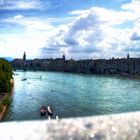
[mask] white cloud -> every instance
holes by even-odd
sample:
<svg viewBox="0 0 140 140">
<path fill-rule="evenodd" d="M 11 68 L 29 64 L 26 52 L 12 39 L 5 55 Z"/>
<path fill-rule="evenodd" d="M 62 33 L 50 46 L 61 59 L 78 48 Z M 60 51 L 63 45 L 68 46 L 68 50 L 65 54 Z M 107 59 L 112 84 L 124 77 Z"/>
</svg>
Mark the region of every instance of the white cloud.
<svg viewBox="0 0 140 140">
<path fill-rule="evenodd" d="M 89 12 L 89 10 L 76 10 L 71 12 L 68 14 L 76 16 L 79 15 L 88 14 Z"/>
<path fill-rule="evenodd" d="M 54 43 L 55 41 L 55 47 L 57 47 L 64 48 L 59 50 L 65 51 L 70 56 L 72 56 L 77 57 L 75 56 L 86 57 L 82 55 L 87 53 L 87 57 L 91 56 L 92 55 L 100 58 L 103 53 L 105 58 L 114 56 L 118 57 L 122 57 L 122 55 L 127 54 L 128 50 L 135 58 L 134 52 L 139 51 L 136 55 L 140 54 L 140 46 L 138 46 L 138 43 L 134 43 L 131 39 L 132 36 L 135 30 L 139 31 L 140 27 L 138 23 L 139 19 L 140 13 L 138 10 L 133 10 L 133 11 L 125 7 L 132 5 L 133 9 L 140 6 L 140 3 L 135 4 L 136 2 L 137 1 L 133 1 L 127 5 L 125 4 L 120 11 L 96 7 L 92 7 L 92 8 L 88 10 L 84 10 L 72 11 L 70 14 L 74 15 L 75 19 L 65 27 L 68 29 L 66 30 L 60 34 L 53 36 L 52 35 L 53 41 Z M 49 46 L 54 47 L 48 41 L 46 49 Z M 131 27 L 128 27 L 127 24 L 129 22 L 131 23 Z M 63 47 L 60 46 L 62 45 Z"/>
<path fill-rule="evenodd" d="M 19 1 L 15 3 L 16 10 L 17 9 L 33 9 L 40 8 L 41 5 L 39 5 L 41 4 L 35 1 L 29 2 L 21 2 Z"/>
<path fill-rule="evenodd" d="M 29 30 L 33 29 L 38 30 L 49 30 L 54 27 L 50 24 L 49 24 L 47 20 L 43 20 L 38 18 L 32 17 L 33 18 L 25 17 L 22 15 L 16 15 L 16 16 L 9 18 L 5 19 L 4 22 L 11 24 L 15 23 L 14 24 L 25 26 L 24 27 Z"/>
<path fill-rule="evenodd" d="M 29 0 L 31 1 L 27 0 L 11 0 L 13 1 L 9 0 L 3 0 L 0 4 L 0 9 L 5 10 L 21 10 L 36 9 L 42 9 L 43 7 L 43 3 L 42 3 L 38 0 Z"/>
<path fill-rule="evenodd" d="M 23 32 L 19 33 L 21 32 L 14 34 L 16 33 L 11 33 L 6 32 L 2 35 L 0 35 L 0 40 L 3 40 L 3 42 L 0 42 L 0 49 L 3 55 L 6 56 L 10 56 L 21 57 L 24 51 L 28 52 L 27 53 L 27 54 L 31 54 L 27 57 L 30 58 L 39 57 L 39 48 L 43 47 L 46 43 L 47 32 L 50 32 L 53 27 L 53 26 L 48 23 L 44 20 L 43 20 L 36 18 L 29 18 L 25 17 L 22 15 L 16 15 L 16 16 L 9 18 L 6 19 L 0 22 L 3 22 L 7 24 L 14 24 L 15 31 L 17 25 L 22 25 L 24 29 Z M 4 51 L 4 50 L 8 50 L 9 51 Z M 15 52 L 19 51 L 18 52 L 18 53 Z"/>
<path fill-rule="evenodd" d="M 62 6 L 64 2 L 64 0 L 60 0 L 50 1 L 52 0 L 44 1 L 44 2 L 40 0 L 1 0 L 0 3 L 0 9 L 5 10 L 43 10 L 45 9 L 50 10 L 55 9 Z"/>
<path fill-rule="evenodd" d="M 137 12 L 135 13 L 140 12 L 140 1 L 138 0 L 132 0 L 132 2 L 124 4 L 125 5 L 122 5 L 121 9 L 122 7 L 122 9 L 130 11 L 131 9 L 131 12 Z"/>
<path fill-rule="evenodd" d="M 23 54 L 24 51 L 26 51 L 28 55 L 28 58 L 34 58 L 39 57 L 39 48 L 43 47 L 44 46 L 46 42 L 45 43 L 45 39 L 43 35 L 41 35 L 34 33 L 34 34 L 30 32 L 26 32 L 26 33 L 15 35 L 4 35 L 2 36 L 1 34 L 0 39 L 2 40 L 6 40 L 0 43 L 1 48 L 0 46 L 0 51 L 2 52 L 3 56 L 13 56 L 17 58 L 21 58 Z"/>
<path fill-rule="evenodd" d="M 19 20 L 25 17 L 22 15 L 17 15 L 12 18 L 15 20 Z"/>
<path fill-rule="evenodd" d="M 64 53 L 70 58 L 72 57 L 77 59 L 82 58 L 101 58 L 101 56 L 106 58 L 110 58 L 113 56 L 118 57 L 122 57 L 129 52 L 134 57 L 140 55 L 140 42 L 139 38 L 140 26 L 140 12 L 137 7 L 140 7 L 140 3 L 135 0 L 122 6 L 122 9 L 118 11 L 116 10 L 108 9 L 97 7 L 93 7 L 87 10 L 83 10 L 73 11 L 70 13 L 70 17 L 66 18 L 68 22 L 65 22 L 65 18 L 60 18 L 61 24 L 55 26 L 51 24 L 54 22 L 59 22 L 59 19 L 51 18 L 53 19 L 42 19 L 34 17 L 30 18 L 31 17 L 25 17 L 22 15 L 17 15 L 13 17 L 7 19 L 3 22 L 10 23 L 21 25 L 26 29 L 23 33 L 18 36 L 17 35 L 13 36 L 7 35 L 7 38 L 2 38 L 8 42 L 0 46 L 6 47 L 10 50 L 17 49 L 20 45 L 20 53 L 27 52 L 30 56 L 32 58 L 39 56 L 44 57 L 57 57 Z M 127 27 L 128 22 L 132 25 Z M 12 49 L 11 43 L 13 47 Z"/>
</svg>

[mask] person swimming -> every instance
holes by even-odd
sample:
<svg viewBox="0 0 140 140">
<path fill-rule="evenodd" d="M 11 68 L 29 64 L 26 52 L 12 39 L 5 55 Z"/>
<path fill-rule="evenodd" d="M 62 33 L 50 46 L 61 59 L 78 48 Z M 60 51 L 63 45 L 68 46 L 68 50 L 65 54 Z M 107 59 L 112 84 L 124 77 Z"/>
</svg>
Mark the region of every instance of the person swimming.
<svg viewBox="0 0 140 140">
<path fill-rule="evenodd" d="M 47 110 L 45 106 L 41 106 L 40 111 L 41 116 L 47 115 L 46 114 Z"/>
</svg>

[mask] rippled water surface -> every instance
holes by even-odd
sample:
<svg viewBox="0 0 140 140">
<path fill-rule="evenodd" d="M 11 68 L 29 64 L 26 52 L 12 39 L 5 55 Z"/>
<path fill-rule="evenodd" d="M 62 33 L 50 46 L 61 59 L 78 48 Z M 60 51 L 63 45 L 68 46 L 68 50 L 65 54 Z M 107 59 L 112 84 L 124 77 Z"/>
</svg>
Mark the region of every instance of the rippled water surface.
<svg viewBox="0 0 140 140">
<path fill-rule="evenodd" d="M 67 73 L 47 72 L 34 72 L 28 71 L 24 72 L 20 71 L 16 71 L 14 78 L 15 79 L 14 94 L 12 100 L 11 105 L 4 118 L 4 121 L 23 120 L 45 119 L 48 117 L 40 117 L 39 111 L 40 105 L 51 105 L 54 110 L 54 116 L 58 115 L 60 118 L 69 117 L 73 117 L 94 115 L 98 115 L 116 113 L 135 111 L 140 110 L 140 79 L 129 78 L 125 77 L 120 77 L 97 75 L 91 75 L 71 74 Z M 22 81 L 23 77 L 28 79 L 26 81 Z"/>
</svg>

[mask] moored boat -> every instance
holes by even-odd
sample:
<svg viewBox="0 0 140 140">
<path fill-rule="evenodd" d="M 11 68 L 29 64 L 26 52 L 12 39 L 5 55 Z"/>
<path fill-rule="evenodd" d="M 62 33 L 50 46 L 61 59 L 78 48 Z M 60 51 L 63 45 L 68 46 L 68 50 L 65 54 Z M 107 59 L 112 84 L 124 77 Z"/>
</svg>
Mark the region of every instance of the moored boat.
<svg viewBox="0 0 140 140">
<path fill-rule="evenodd" d="M 128 73 L 121 73 L 120 76 L 131 77 L 132 77 L 132 75 Z"/>
<path fill-rule="evenodd" d="M 20 81 L 26 81 L 27 79 L 28 78 L 24 78 Z"/>
</svg>

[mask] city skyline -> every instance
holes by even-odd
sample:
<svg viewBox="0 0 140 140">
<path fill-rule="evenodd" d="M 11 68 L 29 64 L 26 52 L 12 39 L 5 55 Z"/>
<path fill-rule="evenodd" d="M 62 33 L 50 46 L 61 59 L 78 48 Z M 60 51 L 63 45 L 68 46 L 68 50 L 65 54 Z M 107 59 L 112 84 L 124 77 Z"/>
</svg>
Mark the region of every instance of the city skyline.
<svg viewBox="0 0 140 140">
<path fill-rule="evenodd" d="M 23 54 L 24 50 L 28 55 L 28 59 L 41 58 L 47 58 L 52 57 L 56 58 L 64 54 L 66 55 L 68 59 L 72 58 L 75 59 L 100 58 L 123 57 L 128 53 L 133 57 L 140 57 L 140 1 L 138 0 L 100 0 L 96 1 L 92 0 L 70 0 L 72 1 L 64 0 L 13 0 L 12 2 L 9 0 L 0 0 L 0 53 L 1 51 L 0 57 L 5 57 L 20 58 Z"/>
<path fill-rule="evenodd" d="M 121 57 L 116 57 L 112 56 L 112 58 L 105 58 L 99 57 L 101 58 L 94 58 L 96 59 L 92 58 L 88 58 L 86 59 L 78 58 L 80 59 L 69 58 L 64 54 L 61 55 L 56 57 L 51 57 L 53 56 L 49 57 L 39 58 L 35 58 L 31 59 L 27 57 L 29 56 L 25 53 L 27 52 L 24 52 L 23 55 L 18 58 L 6 57 L 1 57 L 10 61 L 17 60 L 25 60 L 23 61 L 27 60 L 31 61 L 29 60 L 64 60 L 62 59 L 67 60 L 73 60 L 77 61 L 81 60 L 79 61 L 84 60 L 113 60 L 117 59 L 115 60 L 120 59 L 130 59 L 128 60 L 133 59 L 139 59 L 140 57 L 131 57 L 129 53 L 128 52 L 125 56 Z"/>
</svg>

